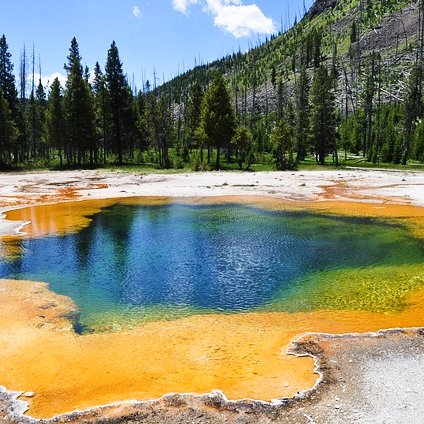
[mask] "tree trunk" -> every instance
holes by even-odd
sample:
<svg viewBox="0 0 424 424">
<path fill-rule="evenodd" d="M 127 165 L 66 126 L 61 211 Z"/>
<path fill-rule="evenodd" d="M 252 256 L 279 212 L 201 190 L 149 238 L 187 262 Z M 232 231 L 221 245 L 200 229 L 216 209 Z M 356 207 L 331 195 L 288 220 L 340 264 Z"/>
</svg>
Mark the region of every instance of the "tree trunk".
<svg viewBox="0 0 424 424">
<path fill-rule="evenodd" d="M 220 147 L 217 147 L 217 152 L 216 163 L 215 168 L 216 170 L 220 170 Z"/>
</svg>

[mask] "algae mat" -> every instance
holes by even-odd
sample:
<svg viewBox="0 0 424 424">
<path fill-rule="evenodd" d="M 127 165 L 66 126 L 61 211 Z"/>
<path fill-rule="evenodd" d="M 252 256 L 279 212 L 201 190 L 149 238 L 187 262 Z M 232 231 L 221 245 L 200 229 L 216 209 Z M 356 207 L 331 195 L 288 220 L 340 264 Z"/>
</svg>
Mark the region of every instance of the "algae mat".
<svg viewBox="0 0 424 424">
<path fill-rule="evenodd" d="M 268 400 L 292 395 L 313 385 L 317 377 L 313 373 L 313 359 L 287 356 L 284 349 L 296 335 L 309 331 L 338 333 L 376 330 L 391 327 L 424 325 L 422 245 L 420 234 L 423 213 L 420 208 L 387 206 L 383 209 L 351 204 L 348 213 L 356 218 L 346 218 L 347 211 L 335 204 L 327 204 L 338 217 L 310 212 L 312 208 L 326 208 L 324 204 L 299 205 L 298 210 L 279 202 L 265 199 L 222 199 L 221 204 L 194 206 L 192 201 L 182 205 L 171 199 L 135 199 L 123 201 L 84 202 L 33 208 L 10 213 L 9 218 L 32 222 L 27 238 L 4 242 L 6 277 L 12 268 L 13 276 L 30 276 L 28 265 L 34 255 L 33 249 L 41 249 L 46 256 L 47 268 L 52 272 L 46 241 L 65 247 L 58 257 L 64 259 L 68 243 L 86 253 L 83 257 L 95 258 L 89 249 L 99 232 L 96 220 L 119 240 L 120 233 L 128 234 L 129 228 L 141 230 L 140 234 L 124 244 L 146 251 L 137 240 L 148 232 L 144 221 L 140 223 L 137 214 L 150 215 L 151 234 L 159 234 L 158 225 L 172 216 L 175 228 L 168 227 L 159 243 L 171 250 L 174 233 L 176 241 L 187 238 L 185 217 L 190 214 L 189 229 L 203 232 L 200 245 L 203 268 L 207 268 L 207 258 L 213 255 L 204 248 L 205 240 L 220 244 L 217 253 L 230 252 L 231 265 L 217 267 L 225 289 L 216 297 L 207 291 L 214 280 L 207 281 L 206 288 L 196 286 L 197 278 L 186 290 L 175 290 L 171 306 L 166 304 L 155 285 L 150 294 L 136 286 L 131 290 L 111 288 L 115 303 L 101 299 L 101 307 L 89 312 L 75 293 L 64 293 L 73 297 L 81 313 L 83 336 L 76 334 L 66 317 L 77 308 L 65 297 L 60 297 L 37 283 L 4 282 L 1 292 L 1 383 L 11 390 L 34 391 L 29 413 L 33 416 L 47 417 L 63 412 L 126 399 L 151 399 L 170 392 L 204 393 L 219 388 L 231 399 L 250 398 Z M 310 242 L 307 260 L 296 254 L 295 249 Z M 253 285 L 271 268 L 276 269 L 275 275 L 267 274 L 265 287 Z M 188 265 L 177 273 L 189 282 L 192 269 Z M 180 250 L 192 252 L 197 240 L 191 239 L 190 249 L 182 243 L 177 244 Z M 165 287 L 173 286 L 166 280 L 166 266 L 158 274 Z M 90 243 L 75 239 L 91 229 Z M 123 303 L 131 292 L 137 293 L 137 302 Z M 123 222 L 124 211 L 132 213 L 131 226 Z M 236 266 L 243 278 L 239 281 L 231 274 Z M 89 292 L 91 281 L 75 290 Z M 240 287 L 224 286 L 232 278 Z M 343 260 L 336 265 L 331 259 L 337 254 Z M 373 218 L 378 215 L 391 219 L 379 222 Z M 249 290 L 243 291 L 242 281 L 249 281 Z M 111 229 L 114 219 L 121 220 L 117 228 Z M 234 244 L 235 239 L 243 241 L 241 249 Z M 192 295 L 203 291 L 207 294 L 199 298 Z M 297 274 L 300 263 L 307 269 Z M 120 265 L 128 253 L 121 253 Z M 249 267 L 260 269 L 256 275 Z M 124 311 L 122 322 L 116 318 Z M 267 250 L 263 246 L 267 244 L 274 248 Z M 155 249 L 153 257 L 161 257 Z"/>
</svg>

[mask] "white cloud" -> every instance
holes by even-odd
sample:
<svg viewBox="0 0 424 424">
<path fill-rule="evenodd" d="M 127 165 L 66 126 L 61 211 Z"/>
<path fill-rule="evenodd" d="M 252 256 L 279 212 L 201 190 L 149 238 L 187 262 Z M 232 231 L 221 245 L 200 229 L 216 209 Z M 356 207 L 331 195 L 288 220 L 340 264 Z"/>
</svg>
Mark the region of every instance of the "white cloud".
<svg viewBox="0 0 424 424">
<path fill-rule="evenodd" d="M 204 11 L 211 14 L 214 18 L 214 24 L 218 27 L 238 38 L 251 36 L 253 34 L 271 34 L 276 32 L 275 26 L 271 18 L 266 17 L 260 8 L 255 4 L 247 5 L 243 4 L 242 0 L 172 0 L 174 9 L 187 15 L 190 5 L 202 2 Z"/>
<path fill-rule="evenodd" d="M 272 19 L 265 16 L 259 7 L 255 4 L 251 5 L 232 5 L 222 7 L 216 15 L 214 20 L 214 24 L 219 27 L 230 33 L 237 38 L 247 37 L 253 34 L 271 34 L 275 32 L 275 27 Z"/>
<path fill-rule="evenodd" d="M 48 88 L 50 87 L 55 79 L 56 78 L 58 78 L 62 88 L 64 88 L 67 80 L 67 77 L 62 74 L 58 72 L 56 72 L 50 75 L 40 75 L 39 73 L 35 73 L 34 77 L 35 83 L 35 87 L 37 87 L 41 78 L 42 87 Z M 27 76 L 27 81 L 32 84 L 32 75 Z"/>
<path fill-rule="evenodd" d="M 242 1 L 240 0 L 205 0 L 206 5 L 205 9 L 215 15 L 217 15 L 222 12 L 223 8 L 233 5 L 238 6 L 238 7 L 243 6 Z"/>
<path fill-rule="evenodd" d="M 181 13 L 186 14 L 188 13 L 188 8 L 193 4 L 197 4 L 198 2 L 198 0 L 172 0 L 172 4 L 174 9 Z"/>
<path fill-rule="evenodd" d="M 143 15 L 142 14 L 141 10 L 138 6 L 134 6 L 132 10 L 132 13 L 134 17 L 139 18 Z"/>
</svg>

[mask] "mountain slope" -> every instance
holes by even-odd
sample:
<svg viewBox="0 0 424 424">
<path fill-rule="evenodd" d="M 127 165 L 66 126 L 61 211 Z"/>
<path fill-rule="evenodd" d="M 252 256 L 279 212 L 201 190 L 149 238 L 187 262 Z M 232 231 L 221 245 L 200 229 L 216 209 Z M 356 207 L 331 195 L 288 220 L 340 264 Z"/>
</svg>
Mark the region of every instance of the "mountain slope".
<svg viewBox="0 0 424 424">
<path fill-rule="evenodd" d="M 181 75 L 158 88 L 162 92 L 173 92 L 175 101 L 179 103 L 195 79 L 205 86 L 209 83 L 212 74 L 217 70 L 224 73 L 232 88 L 234 96 L 240 108 L 262 112 L 277 109 L 278 87 L 279 83 L 284 85 L 285 91 L 290 93 L 305 55 L 310 55 L 307 59 L 307 67 L 312 70 L 315 51 L 319 47 L 319 61 L 329 67 L 335 65 L 339 79 L 339 96 L 347 96 L 343 91 L 343 86 L 363 83 L 359 81 L 342 81 L 350 78 L 354 74 L 364 74 L 367 60 L 373 51 L 378 51 L 381 56 L 384 79 L 384 89 L 389 97 L 402 98 L 405 94 L 402 88 L 410 70 L 417 46 L 418 22 L 417 1 L 398 0 L 317 0 L 302 20 L 285 33 L 277 36 L 244 54 L 239 52 L 206 65 L 199 66 Z M 355 37 L 351 36 L 355 25 Z"/>
</svg>

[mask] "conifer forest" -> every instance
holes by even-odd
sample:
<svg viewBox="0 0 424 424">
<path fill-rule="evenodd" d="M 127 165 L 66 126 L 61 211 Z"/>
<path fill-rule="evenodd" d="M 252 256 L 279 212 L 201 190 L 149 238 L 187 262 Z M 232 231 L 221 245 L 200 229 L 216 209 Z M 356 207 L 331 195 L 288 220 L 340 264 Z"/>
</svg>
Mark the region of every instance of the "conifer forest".
<svg viewBox="0 0 424 424">
<path fill-rule="evenodd" d="M 390 0 L 319 0 L 294 25 L 243 53 L 239 51 L 208 64 L 202 64 L 167 81 L 144 81 L 140 89 L 130 83 L 115 41 L 105 53 L 106 63 L 96 62 L 90 70 L 81 57 L 77 38 L 70 40 L 69 52 L 63 52 L 67 80 L 63 86 L 57 78 L 45 86 L 34 78 L 34 55 L 24 48 L 19 59 L 10 54 L 6 33 L 0 40 L 0 170 L 45 167 L 57 169 L 117 165 L 144 165 L 164 169 L 212 170 L 217 169 L 295 169 L 305 163 L 323 165 L 363 164 L 367 165 L 392 164 L 419 166 L 424 162 L 424 110 L 423 93 L 424 1 Z"/>
</svg>

